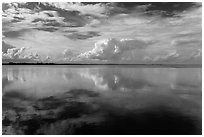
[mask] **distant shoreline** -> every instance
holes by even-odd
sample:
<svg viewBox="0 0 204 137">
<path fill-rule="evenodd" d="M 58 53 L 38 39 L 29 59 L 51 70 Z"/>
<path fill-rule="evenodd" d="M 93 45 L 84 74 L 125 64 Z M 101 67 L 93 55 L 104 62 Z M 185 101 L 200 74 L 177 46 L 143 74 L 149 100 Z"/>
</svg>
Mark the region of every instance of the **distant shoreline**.
<svg viewBox="0 0 204 137">
<path fill-rule="evenodd" d="M 199 67 L 202 67 L 202 64 L 78 64 L 80 63 L 76 64 L 63 64 L 47 63 L 2 63 L 2 65 L 36 65 L 36 66 L 40 65 L 44 66 L 42 65 L 46 66 L 44 65 L 57 66 L 130 66 L 145 67 L 143 66 L 148 67 L 167 67 L 180 68 L 191 67 L 189 68 L 197 67 L 195 68 Z"/>
</svg>

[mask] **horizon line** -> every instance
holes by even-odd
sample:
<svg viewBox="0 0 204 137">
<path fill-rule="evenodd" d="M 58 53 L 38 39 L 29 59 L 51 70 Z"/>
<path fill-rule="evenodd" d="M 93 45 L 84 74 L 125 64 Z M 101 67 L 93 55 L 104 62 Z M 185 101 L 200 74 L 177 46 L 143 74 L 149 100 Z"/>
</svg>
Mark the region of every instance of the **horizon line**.
<svg viewBox="0 0 204 137">
<path fill-rule="evenodd" d="M 2 63 L 2 65 L 136 65 L 141 66 L 141 65 L 145 66 L 143 65 L 150 66 L 201 66 L 202 68 L 202 64 L 158 64 L 160 63 L 156 64 L 146 64 L 142 63 L 138 64 L 140 63 L 136 64 L 129 64 L 119 63 L 121 64 L 108 63 L 104 64 L 106 63 L 90 63 L 92 64 L 84 63 L 15 63 L 11 62 L 13 63 Z"/>
</svg>

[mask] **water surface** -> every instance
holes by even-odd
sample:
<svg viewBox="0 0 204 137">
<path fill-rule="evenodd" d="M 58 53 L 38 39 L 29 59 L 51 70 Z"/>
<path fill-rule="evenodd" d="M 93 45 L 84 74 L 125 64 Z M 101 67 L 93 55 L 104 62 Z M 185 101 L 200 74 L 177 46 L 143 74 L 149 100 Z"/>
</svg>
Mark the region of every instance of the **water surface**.
<svg viewBox="0 0 204 137">
<path fill-rule="evenodd" d="M 154 68 L 131 66 L 52 66 L 10 66 L 3 65 L 2 79 L 3 127 L 3 134 L 78 134 L 82 135 L 87 134 L 113 134 L 117 135 L 132 134 L 145 134 L 149 135 L 156 134 L 201 134 L 202 100 L 202 81 L 201 68 Z"/>
</svg>

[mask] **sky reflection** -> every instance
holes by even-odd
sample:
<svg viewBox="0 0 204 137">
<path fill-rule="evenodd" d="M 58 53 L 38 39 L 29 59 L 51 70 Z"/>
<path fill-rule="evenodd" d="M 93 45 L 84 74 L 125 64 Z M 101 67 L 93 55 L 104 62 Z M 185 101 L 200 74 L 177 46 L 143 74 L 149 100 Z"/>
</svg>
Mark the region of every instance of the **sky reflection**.
<svg viewBox="0 0 204 137">
<path fill-rule="evenodd" d="M 25 116 L 20 118 L 19 123 L 27 127 L 28 131 L 15 128 L 15 134 L 95 134 L 96 131 L 98 134 L 107 133 L 113 134 L 117 131 L 110 126 L 104 131 L 102 130 L 104 125 L 112 121 L 115 124 L 119 124 L 116 118 L 119 118 L 123 124 L 127 124 L 129 129 L 124 129 L 124 133 L 135 134 L 140 134 L 139 130 L 136 131 L 130 127 L 132 121 L 138 122 L 147 129 L 151 127 L 146 127 L 152 119 L 157 120 L 161 119 L 161 124 L 164 124 L 162 120 L 177 120 L 177 122 L 170 124 L 172 129 L 172 133 L 185 134 L 200 134 L 201 114 L 202 110 L 201 104 L 202 100 L 201 83 L 201 68 L 139 68 L 133 67 L 129 68 L 121 67 L 86 67 L 40 66 L 3 66 L 3 116 L 9 117 L 10 123 L 18 121 L 16 115 Z M 52 132 L 52 128 L 56 127 L 73 126 L 68 124 L 71 121 L 75 126 L 72 130 L 65 132 L 67 129 L 56 130 L 55 133 Z M 190 122 L 194 126 L 182 127 L 179 132 L 173 128 L 175 124 L 182 125 L 189 120 L 194 120 Z M 38 123 L 36 129 L 28 129 L 34 125 L 28 124 L 30 119 Z M 151 130 L 144 134 L 151 134 L 156 133 L 157 129 L 153 130 L 154 125 Z M 93 128 L 95 132 L 87 133 L 87 129 Z M 144 114 L 143 120 L 135 119 L 136 116 L 140 117 Z M 187 133 L 187 128 L 194 128 L 191 133 Z M 184 118 L 183 122 L 178 120 L 178 117 Z M 38 121 L 39 118 L 45 121 Z M 169 134 L 165 128 L 165 133 Z M 150 119 L 147 123 L 146 118 Z M 157 128 L 162 127 L 160 124 Z M 130 120 L 126 118 L 130 116 Z"/>
</svg>

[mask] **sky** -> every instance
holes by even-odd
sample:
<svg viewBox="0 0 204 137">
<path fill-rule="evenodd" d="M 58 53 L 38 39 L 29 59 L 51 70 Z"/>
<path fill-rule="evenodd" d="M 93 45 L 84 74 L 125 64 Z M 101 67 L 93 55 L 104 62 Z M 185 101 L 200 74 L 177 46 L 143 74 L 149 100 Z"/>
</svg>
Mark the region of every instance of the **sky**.
<svg viewBox="0 0 204 137">
<path fill-rule="evenodd" d="M 110 3 L 90 2 L 76 2 L 72 3 L 62 2 L 28 2 L 30 3 L 22 2 L 20 3 L 15 2 L 11 3 L 2 3 L 2 62 L 26 62 L 81 63 L 89 64 L 94 63 L 138 64 L 200 64 L 202 63 L 202 3 L 182 2 L 183 3 L 171 2 L 126 2 L 114 2 Z"/>
</svg>

